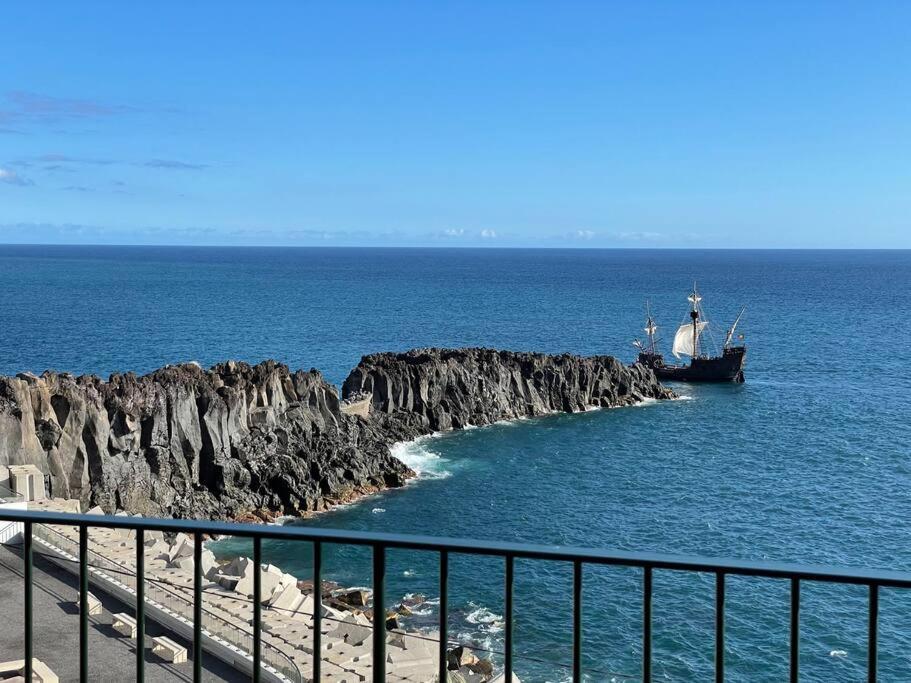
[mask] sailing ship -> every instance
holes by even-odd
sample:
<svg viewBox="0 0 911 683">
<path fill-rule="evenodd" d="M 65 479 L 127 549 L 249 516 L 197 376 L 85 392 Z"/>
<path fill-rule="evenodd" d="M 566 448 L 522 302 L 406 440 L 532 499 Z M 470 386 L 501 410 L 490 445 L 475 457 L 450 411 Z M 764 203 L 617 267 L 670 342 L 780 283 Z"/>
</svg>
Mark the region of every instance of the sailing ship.
<svg viewBox="0 0 911 683">
<path fill-rule="evenodd" d="M 675 334 L 672 349 L 673 355 L 679 360 L 689 357 L 689 364 L 666 364 L 663 355 L 657 351 L 656 335 L 658 329 L 647 303 L 645 332 L 647 336 L 647 344 L 637 340 L 633 343 L 639 350 L 638 362 L 652 369 L 659 379 L 690 382 L 744 382 L 743 369 L 747 346 L 733 343 L 735 332 L 743 314 L 743 308 L 726 333 L 721 355 L 709 356 L 703 352 L 702 336 L 709 324 L 703 312 L 701 304 L 702 298 L 697 291 L 694 283 L 692 292 L 687 298 L 690 303 L 689 320 L 680 325 Z M 744 339 L 742 334 L 738 339 Z"/>
</svg>

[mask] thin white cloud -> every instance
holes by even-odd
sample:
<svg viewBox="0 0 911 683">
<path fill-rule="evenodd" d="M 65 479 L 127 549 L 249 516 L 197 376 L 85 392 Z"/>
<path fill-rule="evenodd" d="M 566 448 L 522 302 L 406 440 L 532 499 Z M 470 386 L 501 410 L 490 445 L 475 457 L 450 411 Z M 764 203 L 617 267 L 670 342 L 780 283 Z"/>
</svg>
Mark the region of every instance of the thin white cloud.
<svg viewBox="0 0 911 683">
<path fill-rule="evenodd" d="M 465 234 L 465 230 L 461 228 L 457 229 L 446 229 L 441 232 L 444 237 L 463 237 Z"/>
<path fill-rule="evenodd" d="M 156 158 L 143 161 L 134 161 L 76 156 L 57 153 L 50 153 L 37 156 L 23 158 L 9 163 L 20 168 L 39 168 L 45 170 L 67 170 L 80 165 L 100 166 L 121 165 L 128 164 L 141 167 L 169 170 L 202 170 L 208 168 L 208 164 L 169 159 Z"/>
<path fill-rule="evenodd" d="M 0 183 L 19 186 L 26 186 L 34 184 L 28 179 L 23 177 L 11 170 L 0 167 Z"/>
<path fill-rule="evenodd" d="M 0 122 L 20 122 L 55 123 L 66 120 L 102 118 L 120 114 L 138 111 L 135 107 L 109 104 L 93 100 L 74 98 L 63 98 L 25 91 L 10 91 L 4 95 L 0 104 Z"/>
<path fill-rule="evenodd" d="M 666 238 L 667 236 L 661 233 L 642 231 L 636 232 L 622 232 L 612 236 L 616 239 L 621 241 L 638 242 L 656 242 Z"/>
<path fill-rule="evenodd" d="M 498 236 L 495 230 L 489 229 L 481 229 L 480 234 L 481 238 L 488 239 L 494 239 Z"/>
<path fill-rule="evenodd" d="M 178 160 L 160 159 L 153 159 L 140 164 L 147 167 L 171 170 L 202 170 L 208 167 L 206 164 L 183 162 Z"/>
</svg>

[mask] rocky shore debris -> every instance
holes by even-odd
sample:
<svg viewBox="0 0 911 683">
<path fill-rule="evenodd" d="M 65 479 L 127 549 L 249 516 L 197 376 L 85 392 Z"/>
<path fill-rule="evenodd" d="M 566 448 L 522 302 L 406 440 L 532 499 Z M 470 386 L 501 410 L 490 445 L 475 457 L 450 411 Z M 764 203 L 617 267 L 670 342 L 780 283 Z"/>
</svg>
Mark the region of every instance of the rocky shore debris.
<svg viewBox="0 0 911 683">
<path fill-rule="evenodd" d="M 608 356 L 584 357 L 476 349 L 422 349 L 365 356 L 344 382 L 341 397 L 317 370 L 291 372 L 286 366 L 269 360 L 254 366 L 229 360 L 205 370 L 193 363 L 165 367 L 146 375 L 114 374 L 109 379 L 52 372 L 0 377 L 0 477 L 7 466 L 36 465 L 45 475 L 46 489 L 51 496 L 79 500 L 82 505 L 160 516 L 272 521 L 283 515 L 303 516 L 391 487 L 401 487 L 414 473 L 390 453 L 390 445 L 434 432 L 558 412 L 578 412 L 594 407 L 614 407 L 674 396 L 642 365 L 629 367 Z"/>
</svg>

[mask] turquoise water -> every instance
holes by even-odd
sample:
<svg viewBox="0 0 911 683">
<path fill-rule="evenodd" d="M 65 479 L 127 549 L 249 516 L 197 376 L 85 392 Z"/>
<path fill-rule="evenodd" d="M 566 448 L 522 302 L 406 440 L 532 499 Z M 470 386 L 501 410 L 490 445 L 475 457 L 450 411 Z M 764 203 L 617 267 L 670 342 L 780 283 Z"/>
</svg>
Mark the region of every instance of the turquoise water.
<svg viewBox="0 0 911 683">
<path fill-rule="evenodd" d="M 306 522 L 313 525 L 731 557 L 911 569 L 909 416 L 911 379 L 906 360 L 911 324 L 905 312 L 911 289 L 911 252 L 891 252 L 276 250 L 1 247 L 0 283 L 7 294 L 0 315 L 1 370 L 145 371 L 170 361 L 277 358 L 295 367 L 319 367 L 338 384 L 363 353 L 425 345 L 468 345 L 635 356 L 629 339 L 641 333 L 643 300 L 648 296 L 665 334 L 683 319 L 686 289 L 698 277 L 709 317 L 727 323 L 746 304 L 743 328 L 750 348 L 745 386 L 681 386 L 684 400 L 498 425 L 427 439 L 400 450 L 422 474 L 413 484 Z M 525 681 L 565 680 L 570 659 L 570 567 L 519 562 L 516 575 L 516 668 Z M 665 680 L 704 681 L 712 675 L 713 578 L 663 572 L 655 577 L 655 674 Z M 727 661 L 730 681 L 781 681 L 787 674 L 788 592 L 783 582 L 729 579 Z M 860 589 L 811 584 L 803 589 L 802 681 L 856 681 L 865 677 L 866 600 Z M 585 660 L 591 682 L 639 672 L 641 579 L 631 570 L 585 571 Z M 453 558 L 451 632 L 495 651 L 501 645 L 501 564 L 476 558 Z M 881 606 L 881 680 L 911 681 L 911 598 L 885 590 Z M 436 597 L 436 559 L 422 553 L 391 553 L 388 602 L 410 592 Z M 346 584 L 370 584 L 368 559 L 353 549 L 333 548 L 327 559 L 328 576 Z M 305 577 L 311 568 L 307 547 L 267 543 L 265 558 Z M 433 625 L 433 606 L 412 624 Z M 228 542 L 223 551 L 249 552 Z"/>
</svg>

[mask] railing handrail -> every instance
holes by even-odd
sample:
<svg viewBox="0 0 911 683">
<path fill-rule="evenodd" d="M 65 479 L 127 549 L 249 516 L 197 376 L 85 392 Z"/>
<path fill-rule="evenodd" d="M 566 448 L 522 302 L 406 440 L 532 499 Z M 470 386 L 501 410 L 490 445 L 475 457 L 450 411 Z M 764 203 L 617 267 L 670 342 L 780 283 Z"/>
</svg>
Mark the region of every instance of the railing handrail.
<svg viewBox="0 0 911 683">
<path fill-rule="evenodd" d="M 0 485 L 0 502 L 12 503 L 13 502 L 25 502 L 25 497 L 4 485 Z"/>
<path fill-rule="evenodd" d="M 710 573 L 903 588 L 911 588 L 911 572 L 865 568 L 852 568 L 779 562 L 704 557 L 647 552 L 636 552 L 508 542 L 501 542 L 317 528 L 294 525 L 264 525 L 203 520 L 192 520 L 15 510 L 0 510 L 0 520 L 41 524 L 81 525 L 116 528 L 306 541 L 429 551 L 446 551 L 452 553 L 573 562 L 633 567 L 647 569 L 676 570 Z"/>
</svg>

